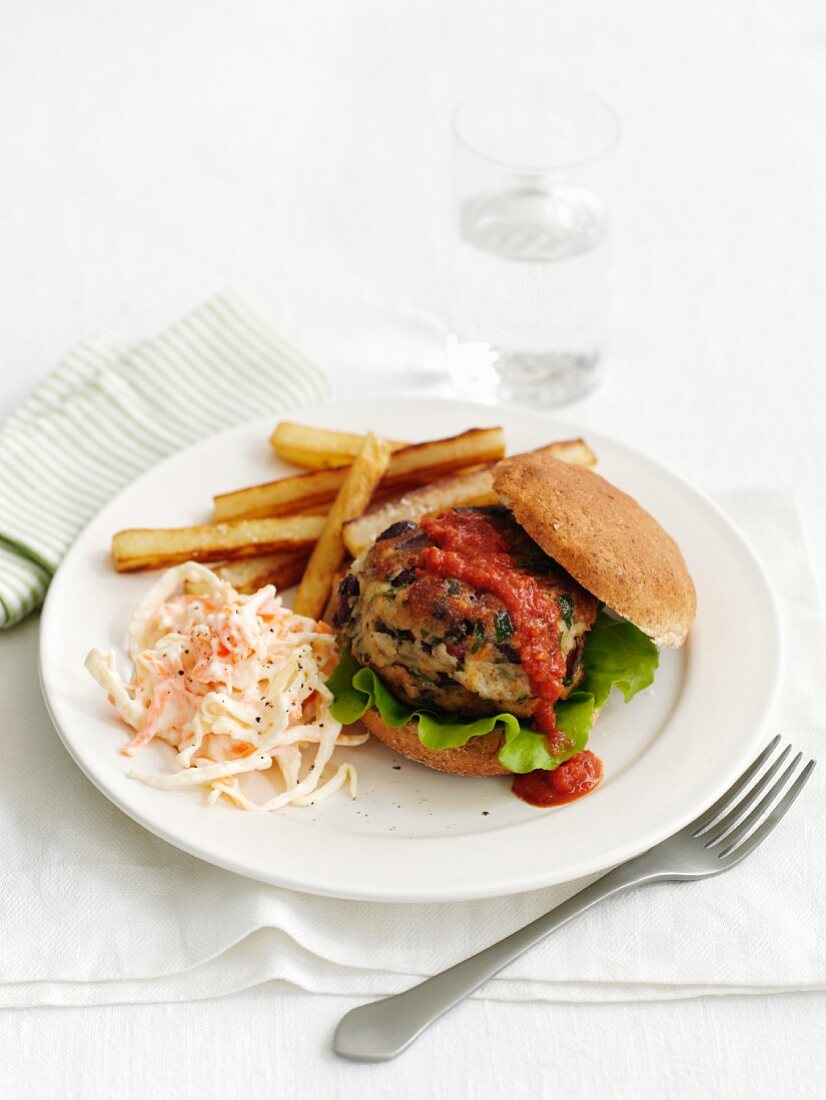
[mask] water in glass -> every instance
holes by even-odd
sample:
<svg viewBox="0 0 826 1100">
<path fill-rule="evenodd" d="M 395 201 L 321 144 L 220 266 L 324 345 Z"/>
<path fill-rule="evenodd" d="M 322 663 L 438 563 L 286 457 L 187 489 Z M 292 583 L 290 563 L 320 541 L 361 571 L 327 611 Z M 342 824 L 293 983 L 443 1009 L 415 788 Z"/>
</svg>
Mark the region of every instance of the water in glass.
<svg viewBox="0 0 826 1100">
<path fill-rule="evenodd" d="M 602 199 L 583 187 L 558 185 L 546 187 L 527 181 L 510 189 L 477 195 L 460 202 L 451 266 L 452 334 L 449 341 L 449 368 L 453 382 L 460 389 L 491 398 L 557 403 L 580 396 L 597 383 L 607 297 L 607 209 Z"/>
</svg>

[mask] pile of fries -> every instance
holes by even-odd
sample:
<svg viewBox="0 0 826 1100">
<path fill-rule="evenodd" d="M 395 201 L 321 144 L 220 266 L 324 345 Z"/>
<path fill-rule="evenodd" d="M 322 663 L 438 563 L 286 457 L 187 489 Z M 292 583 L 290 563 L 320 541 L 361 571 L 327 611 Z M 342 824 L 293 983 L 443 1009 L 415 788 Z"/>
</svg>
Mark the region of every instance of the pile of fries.
<svg viewBox="0 0 826 1100">
<path fill-rule="evenodd" d="M 241 592 L 252 592 L 268 583 L 281 590 L 299 584 L 293 610 L 318 620 L 324 613 L 335 579 L 348 555 L 356 558 L 392 523 L 455 507 L 496 503 L 491 477 L 492 466 L 506 454 L 502 428 L 472 429 L 448 438 L 416 444 L 385 440 L 369 432 L 365 437 L 281 421 L 270 440 L 279 459 L 302 468 L 305 472 L 215 496 L 213 523 L 176 529 L 129 529 L 113 536 L 112 549 L 116 570 L 126 572 L 163 568 L 189 560 L 214 563 L 215 572 Z M 545 450 L 564 462 L 590 467 L 596 466 L 596 455 L 581 438 L 551 443 Z"/>
</svg>

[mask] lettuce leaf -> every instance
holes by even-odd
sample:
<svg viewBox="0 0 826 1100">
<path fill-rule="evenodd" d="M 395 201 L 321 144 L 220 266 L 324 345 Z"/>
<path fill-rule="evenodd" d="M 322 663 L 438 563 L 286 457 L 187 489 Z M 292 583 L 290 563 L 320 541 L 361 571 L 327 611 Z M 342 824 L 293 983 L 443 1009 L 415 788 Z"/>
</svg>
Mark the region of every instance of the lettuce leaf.
<svg viewBox="0 0 826 1100">
<path fill-rule="evenodd" d="M 658 659 L 656 646 L 633 625 L 623 620 L 613 620 L 601 610 L 587 640 L 583 656 L 585 674 L 581 687 L 555 706 L 558 729 L 564 732 L 568 745 L 558 756 L 549 752 L 547 738 L 510 713 L 505 712 L 469 721 L 450 715 L 412 707 L 399 701 L 374 671 L 359 664 L 348 648 L 342 648 L 339 661 L 326 684 L 334 696 L 330 714 L 344 725 L 352 724 L 373 706 L 388 726 L 398 728 L 417 718 L 419 737 L 427 748 L 439 750 L 461 747 L 473 737 L 489 733 L 499 724 L 503 729 L 505 740 L 499 754 L 500 763 L 511 772 L 523 773 L 538 769 L 551 770 L 586 747 L 596 712 L 604 703 L 614 683 L 619 687 L 627 701 L 652 682 Z"/>
<path fill-rule="evenodd" d="M 335 697 L 330 709 L 331 713 L 336 720 L 347 726 L 359 720 L 372 704 L 371 700 L 353 686 L 354 677 L 362 667 L 354 658 L 349 648 L 341 647 L 338 663 L 325 684 Z"/>
<path fill-rule="evenodd" d="M 555 707 L 558 729 L 565 734 L 569 747 L 556 757 L 549 752 L 548 740 L 545 735 L 520 724 L 518 734 L 506 728 L 505 741 L 499 752 L 499 760 L 509 771 L 520 774 L 536 770 L 554 770 L 560 764 L 586 747 L 594 719 L 594 702 L 592 694 L 576 691 L 566 699 L 558 702 Z"/>
<path fill-rule="evenodd" d="M 614 685 L 620 689 L 627 704 L 638 692 L 652 684 L 658 664 L 658 652 L 652 640 L 630 622 L 610 617 L 601 609 L 593 626 L 587 637 L 583 655 L 585 675 L 579 689 L 593 694 L 597 710 L 604 705 Z"/>
</svg>

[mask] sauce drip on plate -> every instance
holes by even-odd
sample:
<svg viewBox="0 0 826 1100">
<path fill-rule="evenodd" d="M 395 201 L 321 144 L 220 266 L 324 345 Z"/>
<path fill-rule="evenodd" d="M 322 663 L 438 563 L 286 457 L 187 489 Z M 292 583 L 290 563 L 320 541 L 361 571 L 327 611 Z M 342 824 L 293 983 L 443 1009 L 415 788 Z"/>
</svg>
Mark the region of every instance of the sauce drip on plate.
<svg viewBox="0 0 826 1100">
<path fill-rule="evenodd" d="M 602 764 L 598 757 L 587 749 L 570 758 L 553 771 L 538 770 L 515 776 L 512 787 L 513 792 L 524 801 L 534 806 L 549 807 L 574 801 L 589 793 L 600 783 L 603 773 Z"/>
</svg>

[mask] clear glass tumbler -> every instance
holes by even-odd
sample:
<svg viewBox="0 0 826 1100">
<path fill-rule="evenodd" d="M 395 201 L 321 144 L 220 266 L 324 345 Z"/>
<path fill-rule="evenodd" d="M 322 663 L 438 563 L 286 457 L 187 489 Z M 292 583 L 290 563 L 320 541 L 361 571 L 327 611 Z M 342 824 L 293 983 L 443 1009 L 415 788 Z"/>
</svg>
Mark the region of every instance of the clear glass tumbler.
<svg viewBox="0 0 826 1100">
<path fill-rule="evenodd" d="M 451 332 L 447 345 L 449 375 L 455 387 L 478 398 L 553 405 L 575 400 L 599 382 L 607 312 L 610 184 L 613 155 L 619 136 L 619 122 L 610 107 L 591 94 L 548 82 L 526 81 L 496 85 L 471 95 L 454 110 L 453 228 L 449 261 Z"/>
</svg>

